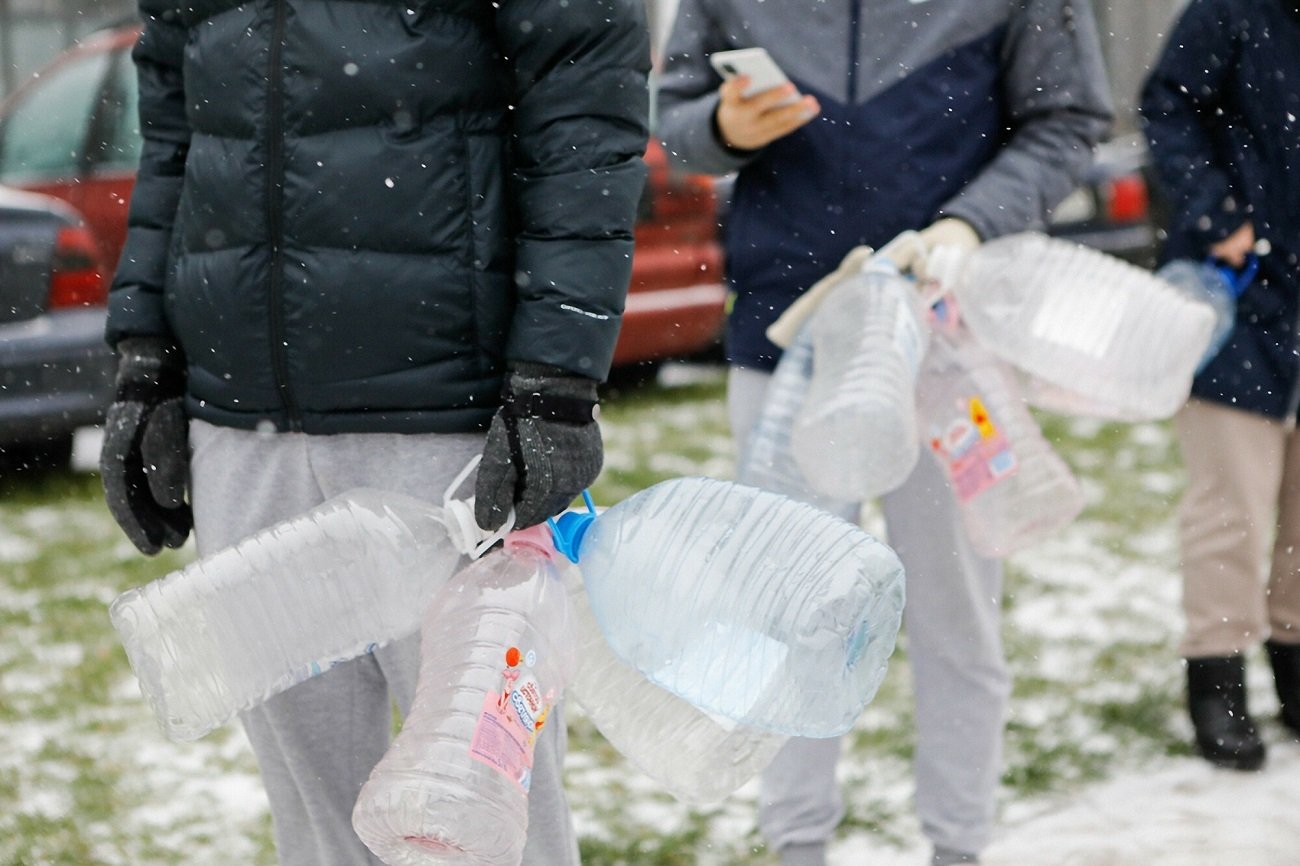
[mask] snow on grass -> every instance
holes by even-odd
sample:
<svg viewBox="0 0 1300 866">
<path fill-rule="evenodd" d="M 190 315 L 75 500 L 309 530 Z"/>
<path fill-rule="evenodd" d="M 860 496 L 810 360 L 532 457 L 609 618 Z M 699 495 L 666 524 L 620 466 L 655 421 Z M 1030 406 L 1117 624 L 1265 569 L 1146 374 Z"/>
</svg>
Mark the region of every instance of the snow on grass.
<svg viewBox="0 0 1300 866">
<path fill-rule="evenodd" d="M 1167 424 L 1119 425 L 1044 417 L 1044 431 L 1080 477 L 1088 507 L 1072 526 L 1007 563 L 1004 637 L 1015 682 L 1007 729 L 1001 829 L 986 858 L 989 866 L 1219 866 L 1293 866 L 1300 861 L 1300 812 L 1294 808 L 1300 748 L 1283 742 L 1270 676 L 1258 652 L 1251 659 L 1252 702 L 1274 751 L 1266 773 L 1241 776 L 1213 770 L 1191 755 L 1181 698 L 1182 670 L 1174 649 L 1181 622 L 1174 508 L 1183 481 Z M 73 473 L 10 486 L 0 498 L 0 862 L 9 866 L 213 866 L 274 864 L 265 797 L 243 731 L 230 724 L 194 744 L 165 740 L 141 696 L 107 619 L 106 606 L 118 592 L 163 575 L 194 557 L 192 546 L 145 560 L 126 542 L 104 510 L 88 433 Z M 586 866 L 764 866 L 775 862 L 753 827 L 759 786 L 752 780 L 722 804 L 693 810 L 666 795 L 606 744 L 572 704 L 566 780 Z M 608 506 L 665 477 L 692 474 L 733 477 L 733 463 L 719 368 L 668 368 L 658 386 L 609 400 L 601 420 L 608 456 L 593 497 Z M 911 803 L 912 709 L 905 634 L 879 694 L 847 739 L 838 774 L 849 811 L 831 850 L 833 866 L 920 866 L 928 855 Z M 869 533 L 884 535 L 878 507 L 867 505 L 862 520 Z"/>
</svg>

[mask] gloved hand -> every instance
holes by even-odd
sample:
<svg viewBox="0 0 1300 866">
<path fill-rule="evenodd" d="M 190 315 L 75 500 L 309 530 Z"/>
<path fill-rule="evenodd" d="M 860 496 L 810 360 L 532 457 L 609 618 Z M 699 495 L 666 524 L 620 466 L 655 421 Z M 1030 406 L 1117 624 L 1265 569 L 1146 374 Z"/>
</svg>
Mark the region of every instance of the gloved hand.
<svg viewBox="0 0 1300 866">
<path fill-rule="evenodd" d="M 486 531 L 501 528 L 512 506 L 515 510 L 514 529 L 527 528 L 563 511 L 581 491 L 592 483 L 601 469 L 603 456 L 601 433 L 595 419 L 598 413 L 596 381 L 544 365 L 515 364 L 509 372 L 501 406 L 491 424 L 478 471 L 475 505 L 476 522 Z"/>
<path fill-rule="evenodd" d="M 100 458 L 100 469 L 109 511 L 134 545 L 147 556 L 157 554 L 162 547 L 177 548 L 184 543 L 192 527 L 192 514 L 186 499 L 189 478 L 187 423 L 181 400 L 185 389 L 185 361 L 179 349 L 161 337 L 136 337 L 122 340 L 118 345 L 119 360 L 114 401 L 108 409 Z"/>
<path fill-rule="evenodd" d="M 914 256 L 904 264 L 898 263 L 900 271 L 910 270 L 918 279 L 924 280 L 949 267 L 949 261 L 953 264 L 980 245 L 981 239 L 973 227 L 964 220 L 950 217 L 939 220 L 917 233 L 918 244 L 910 245 Z"/>
<path fill-rule="evenodd" d="M 833 288 L 862 269 L 868 260 L 877 256 L 889 258 L 901 273 L 912 273 L 920 280 L 929 276 L 927 269 L 933 251 L 942 248 L 941 256 L 948 258 L 968 252 L 979 245 L 980 239 L 974 228 L 963 220 L 949 217 L 940 219 L 923 230 L 903 232 L 877 251 L 865 246 L 856 247 L 848 253 L 834 272 L 821 279 L 795 301 L 766 331 L 767 338 L 781 348 L 788 348 L 794 341 L 800 327 Z"/>
</svg>

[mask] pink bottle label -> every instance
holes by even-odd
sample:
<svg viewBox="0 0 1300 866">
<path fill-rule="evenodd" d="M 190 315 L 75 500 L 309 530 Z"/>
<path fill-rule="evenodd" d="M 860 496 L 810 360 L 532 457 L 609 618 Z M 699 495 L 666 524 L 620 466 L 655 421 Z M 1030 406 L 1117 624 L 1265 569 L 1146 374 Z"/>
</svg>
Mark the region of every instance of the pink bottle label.
<svg viewBox="0 0 1300 866">
<path fill-rule="evenodd" d="M 511 647 L 506 651 L 506 666 L 503 672 L 503 689 L 499 692 L 490 691 L 486 693 L 470 746 L 470 754 L 473 759 L 492 767 L 513 781 L 526 793 L 530 788 L 535 742 L 546 721 L 554 696 L 545 693 L 529 671 L 536 662 L 535 653 L 521 654 L 517 648 Z"/>
<path fill-rule="evenodd" d="M 968 414 L 952 420 L 941 435 L 931 440 L 931 447 L 940 458 L 946 470 L 958 502 L 964 504 L 1018 471 L 1018 462 L 1005 437 L 985 410 L 981 400 L 973 396 L 967 403 Z"/>
</svg>

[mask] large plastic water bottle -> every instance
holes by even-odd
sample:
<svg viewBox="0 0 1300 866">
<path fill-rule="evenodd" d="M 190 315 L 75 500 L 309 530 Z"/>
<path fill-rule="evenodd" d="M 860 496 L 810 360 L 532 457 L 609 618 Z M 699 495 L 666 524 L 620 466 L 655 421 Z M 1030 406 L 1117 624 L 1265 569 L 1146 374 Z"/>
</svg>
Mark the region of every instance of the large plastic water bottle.
<svg viewBox="0 0 1300 866">
<path fill-rule="evenodd" d="M 861 273 L 835 287 L 808 319 L 813 341 L 813 372 L 807 395 L 792 429 L 791 442 L 796 462 L 812 486 L 826 496 L 849 502 L 863 501 L 901 486 L 915 465 L 919 453 L 914 404 L 915 381 L 928 344 L 924 307 L 912 281 L 902 276 L 888 259 L 878 255 L 869 260 Z"/>
<path fill-rule="evenodd" d="M 458 510 L 394 493 L 358 489 L 332 499 L 302 515 L 276 525 L 115 599 L 108 612 L 144 694 L 167 737 L 180 741 L 197 739 L 251 706 L 333 666 L 418 631 L 420 612 L 458 565 L 465 543 L 454 539 L 478 530 L 463 502 Z"/>
<path fill-rule="evenodd" d="M 1054 411 L 1129 421 L 1168 418 L 1186 401 L 1194 371 L 1205 352 L 1215 325 L 1215 312 L 1208 303 L 1190 296 L 1145 270 L 1108 255 L 1067 241 L 1031 232 L 993 239 L 967 254 L 940 247 L 930 254 L 926 272 L 957 297 L 964 322 L 982 343 L 1043 386 L 1028 389 L 1029 400 Z"/>
<path fill-rule="evenodd" d="M 850 504 L 822 494 L 811 486 L 796 462 L 791 447 L 791 438 L 794 422 L 808 394 L 813 375 L 813 340 L 811 328 L 805 323 L 794 341 L 784 352 L 770 381 L 759 417 L 747 440 L 746 448 L 739 461 L 736 479 L 741 483 L 777 493 L 817 506 L 836 514 L 845 514 Z"/>
<path fill-rule="evenodd" d="M 1071 522 L 1084 507 L 1083 491 L 1065 463 L 1044 438 L 1022 399 L 1017 379 L 1005 363 L 975 341 L 963 327 L 936 328 L 918 383 L 918 419 L 926 445 L 945 473 L 973 547 L 985 556 L 1003 557 L 1038 542 Z"/>
<path fill-rule="evenodd" d="M 428 606 L 422 630 L 420 670 L 415 699 L 399 733 L 362 788 L 352 814 L 353 829 L 368 848 L 389 866 L 440 864 L 514 866 L 522 860 L 527 827 L 527 801 L 536 739 L 573 674 L 575 658 L 564 584 L 551 562 L 552 549 L 544 526 L 509 535 L 505 547 L 467 566 L 447 583 Z"/>
<path fill-rule="evenodd" d="M 613 653 L 643 676 L 707 712 L 768 732 L 814 737 L 836 736 L 848 730 L 880 685 L 899 630 L 904 596 L 903 567 L 892 550 L 854 525 L 810 505 L 751 487 L 708 478 L 690 477 L 661 482 L 626 499 L 597 516 L 568 513 L 560 521 L 561 548 L 579 563 L 593 613 Z"/>
<path fill-rule="evenodd" d="M 614 654 L 602 634 L 589 605 L 580 570 L 571 566 L 560 569 L 567 585 L 579 662 L 570 693 L 605 739 L 631 763 L 681 801 L 698 805 L 710 804 L 725 798 L 770 763 L 787 739 L 782 735 L 760 731 L 704 712 L 682 698 L 653 683 Z"/>
<path fill-rule="evenodd" d="M 1218 354 L 1227 340 L 1235 324 L 1237 300 L 1254 279 L 1259 267 L 1258 257 L 1251 255 L 1241 270 L 1211 258 L 1201 262 L 1184 259 L 1170 261 L 1158 270 L 1156 275 L 1182 291 L 1190 298 L 1203 301 L 1214 310 L 1215 323 L 1209 343 L 1196 368 L 1197 373 Z"/>
</svg>

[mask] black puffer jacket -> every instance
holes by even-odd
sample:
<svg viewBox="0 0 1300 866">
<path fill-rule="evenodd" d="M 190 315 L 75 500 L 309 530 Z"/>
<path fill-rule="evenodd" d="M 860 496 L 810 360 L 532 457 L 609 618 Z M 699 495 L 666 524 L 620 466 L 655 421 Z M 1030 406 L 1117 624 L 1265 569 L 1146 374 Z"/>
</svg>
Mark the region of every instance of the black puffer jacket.
<svg viewBox="0 0 1300 866">
<path fill-rule="evenodd" d="M 643 184 L 647 118 L 648 43 L 641 0 L 569 0 L 562 8 L 539 0 L 188 0 L 140 0 L 146 27 L 136 49 L 145 148 L 131 208 L 129 237 L 111 294 L 108 339 L 158 334 L 178 340 L 188 359 L 190 413 L 220 425 L 320 432 L 452 432 L 483 426 L 496 406 L 505 359 L 543 363 L 599 380 L 608 370 L 629 278 L 636 204 Z"/>
</svg>

